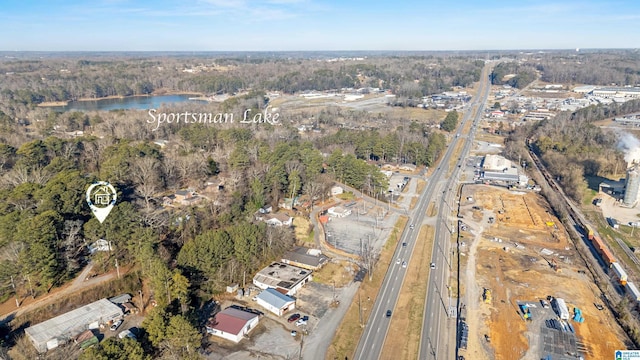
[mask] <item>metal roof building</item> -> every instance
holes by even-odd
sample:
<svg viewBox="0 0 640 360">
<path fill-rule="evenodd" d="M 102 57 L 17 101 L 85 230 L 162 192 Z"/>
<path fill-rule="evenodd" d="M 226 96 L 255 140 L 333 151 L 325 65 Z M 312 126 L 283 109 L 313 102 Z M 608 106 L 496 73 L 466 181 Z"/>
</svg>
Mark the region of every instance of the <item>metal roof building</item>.
<svg viewBox="0 0 640 360">
<path fill-rule="evenodd" d="M 279 316 L 282 316 L 286 312 L 295 308 L 295 299 L 292 298 L 279 292 L 273 288 L 268 288 L 260 293 L 256 298 L 256 302 L 261 306 Z"/>
<path fill-rule="evenodd" d="M 123 316 L 123 313 L 120 307 L 106 299 L 102 299 L 71 311 L 25 329 L 25 333 L 38 351 L 42 353 L 70 340 L 86 330 L 92 328 L 98 328 L 100 324 L 107 323 Z"/>
</svg>

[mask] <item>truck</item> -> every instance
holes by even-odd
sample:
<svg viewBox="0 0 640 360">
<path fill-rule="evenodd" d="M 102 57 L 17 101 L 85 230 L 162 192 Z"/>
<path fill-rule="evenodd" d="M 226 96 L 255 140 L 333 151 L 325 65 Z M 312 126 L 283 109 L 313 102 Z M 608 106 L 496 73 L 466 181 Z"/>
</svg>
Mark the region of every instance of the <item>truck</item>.
<svg viewBox="0 0 640 360">
<path fill-rule="evenodd" d="M 569 312 L 567 306 L 565 302 L 562 298 L 554 298 L 552 301 L 552 305 L 558 316 L 563 320 L 569 320 Z"/>
</svg>

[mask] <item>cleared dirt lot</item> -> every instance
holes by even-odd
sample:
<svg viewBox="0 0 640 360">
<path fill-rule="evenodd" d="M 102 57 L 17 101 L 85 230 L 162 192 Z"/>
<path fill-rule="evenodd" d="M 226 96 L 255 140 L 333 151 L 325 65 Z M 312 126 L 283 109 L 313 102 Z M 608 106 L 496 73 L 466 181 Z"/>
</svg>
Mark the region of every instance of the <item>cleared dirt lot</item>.
<svg viewBox="0 0 640 360">
<path fill-rule="evenodd" d="M 537 360 L 545 356 L 539 343 L 541 329 L 523 321 L 516 301 L 535 301 L 550 296 L 565 298 L 571 315 L 575 306 L 583 311 L 585 322 L 581 324 L 571 321 L 579 341 L 585 346 L 584 359 L 605 359 L 611 357 L 615 349 L 627 348 L 623 341 L 626 337 L 608 310 L 598 311 L 593 304 L 600 304 L 599 295 L 591 277 L 578 256 L 562 225 L 551 213 L 547 204 L 539 194 L 515 192 L 500 188 L 481 185 L 465 185 L 461 199 L 461 212 L 467 231 L 463 232 L 465 244 L 461 249 L 463 292 L 467 322 L 470 330 L 468 348 L 459 353 L 469 359 L 526 359 Z M 492 297 L 490 302 L 484 302 L 482 296 L 484 288 L 490 289 Z M 490 335 L 490 344 L 485 339 L 484 334 Z M 558 271 L 553 270 L 552 265 L 557 265 Z M 494 217 L 494 223 L 489 222 L 490 217 Z"/>
</svg>

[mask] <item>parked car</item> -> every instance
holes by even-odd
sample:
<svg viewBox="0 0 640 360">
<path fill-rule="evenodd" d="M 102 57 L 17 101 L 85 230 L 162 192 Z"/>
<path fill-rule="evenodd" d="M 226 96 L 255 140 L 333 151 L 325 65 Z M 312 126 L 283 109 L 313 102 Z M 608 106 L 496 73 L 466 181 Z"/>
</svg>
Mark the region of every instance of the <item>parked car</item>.
<svg viewBox="0 0 640 360">
<path fill-rule="evenodd" d="M 296 313 L 292 315 L 288 318 L 288 322 L 290 323 L 295 321 L 299 319 L 302 316 L 298 313 Z"/>
<path fill-rule="evenodd" d="M 297 320 L 295 324 L 297 326 L 307 325 L 307 320 L 303 319 L 305 318 L 301 318 Z"/>
<path fill-rule="evenodd" d="M 115 331 L 122 325 L 123 321 L 121 318 L 120 320 L 119 320 L 113 324 L 110 328 L 111 331 Z"/>
</svg>

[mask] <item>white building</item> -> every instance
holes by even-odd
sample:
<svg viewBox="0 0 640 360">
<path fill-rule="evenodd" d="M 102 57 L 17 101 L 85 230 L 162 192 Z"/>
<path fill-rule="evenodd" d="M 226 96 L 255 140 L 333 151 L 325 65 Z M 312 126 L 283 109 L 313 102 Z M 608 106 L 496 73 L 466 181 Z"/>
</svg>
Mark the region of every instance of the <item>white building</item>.
<svg viewBox="0 0 640 360">
<path fill-rule="evenodd" d="M 283 294 L 272 288 L 268 288 L 260 293 L 256 298 L 257 304 L 261 306 L 267 310 L 279 316 L 281 316 L 288 311 L 295 309 L 295 299 Z"/>
<path fill-rule="evenodd" d="M 348 209 L 341 206 L 336 206 L 328 209 L 327 212 L 328 215 L 334 217 L 338 217 L 340 218 L 345 217 L 351 214 L 352 213 L 351 209 Z"/>
<path fill-rule="evenodd" d="M 275 262 L 261 270 L 254 276 L 253 281 L 254 285 L 261 289 L 275 288 L 282 291 L 285 295 L 293 295 L 307 283 L 312 280 L 312 271 L 295 266 L 277 262 Z"/>
<path fill-rule="evenodd" d="M 206 325 L 206 329 L 208 333 L 237 343 L 241 341 L 244 337 L 248 335 L 250 331 L 256 327 L 259 321 L 259 315 L 233 308 L 226 308 L 214 316 Z"/>
<path fill-rule="evenodd" d="M 99 328 L 100 324 L 107 324 L 123 316 L 123 311 L 119 306 L 106 299 L 99 300 L 25 329 L 25 333 L 39 353 L 43 353 L 69 341 L 88 329 L 95 329 Z"/>
<path fill-rule="evenodd" d="M 282 213 L 277 213 L 275 214 L 268 214 L 264 216 L 264 222 L 268 223 L 267 224 L 267 225 L 276 226 L 289 226 L 293 225 L 293 218 L 290 216 L 286 214 Z"/>
</svg>

